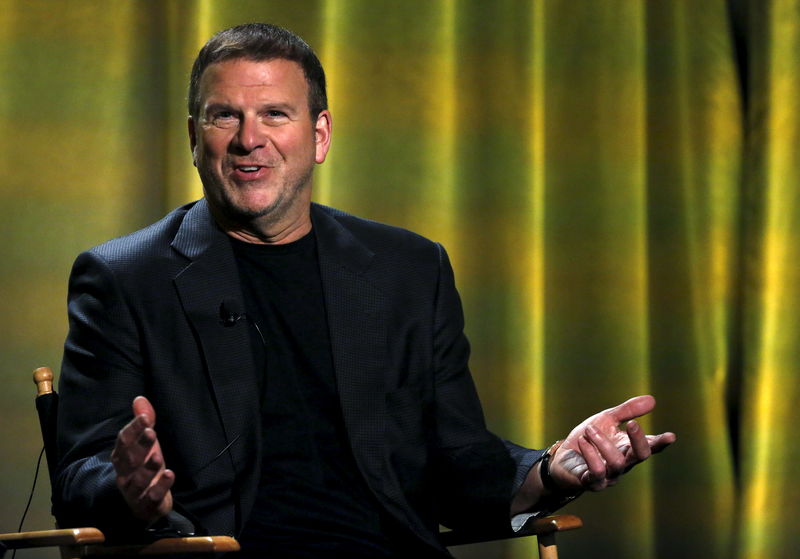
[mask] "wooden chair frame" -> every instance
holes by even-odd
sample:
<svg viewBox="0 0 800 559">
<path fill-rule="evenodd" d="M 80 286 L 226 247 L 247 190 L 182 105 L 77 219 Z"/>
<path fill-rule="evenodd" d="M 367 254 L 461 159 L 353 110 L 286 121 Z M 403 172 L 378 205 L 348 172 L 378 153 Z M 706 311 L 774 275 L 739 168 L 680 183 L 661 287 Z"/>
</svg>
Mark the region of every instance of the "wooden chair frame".
<svg viewBox="0 0 800 559">
<path fill-rule="evenodd" d="M 558 559 L 558 551 L 556 541 L 556 532 L 573 530 L 582 527 L 582 520 L 576 515 L 552 515 L 544 517 L 529 519 L 520 530 L 510 535 L 506 533 L 499 537 L 474 535 L 457 531 L 441 532 L 439 536 L 441 543 L 447 547 L 487 542 L 503 539 L 514 539 L 522 537 L 536 536 L 539 559 Z"/>
</svg>

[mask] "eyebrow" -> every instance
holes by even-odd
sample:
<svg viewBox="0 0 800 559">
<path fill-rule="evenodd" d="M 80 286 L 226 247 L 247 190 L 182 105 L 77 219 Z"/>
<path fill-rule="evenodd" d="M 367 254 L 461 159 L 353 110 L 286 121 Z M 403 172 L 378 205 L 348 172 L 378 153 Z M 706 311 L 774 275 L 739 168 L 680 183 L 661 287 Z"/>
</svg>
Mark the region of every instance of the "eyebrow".
<svg viewBox="0 0 800 559">
<path fill-rule="evenodd" d="M 230 104 L 220 102 L 216 102 L 205 106 L 203 112 L 204 115 L 220 110 L 229 110 L 232 112 L 236 112 Z"/>
<path fill-rule="evenodd" d="M 293 104 L 285 102 L 271 102 L 269 103 L 264 103 L 259 107 L 258 112 L 262 112 L 272 110 L 280 110 L 294 115 L 299 110 Z M 238 109 L 234 108 L 234 106 L 228 103 L 222 102 L 215 102 L 208 105 L 204 108 L 204 115 L 219 110 L 228 110 L 235 113 L 242 112 Z"/>
<path fill-rule="evenodd" d="M 263 105 L 261 110 L 276 110 L 274 109 L 282 110 L 288 112 L 296 112 L 296 107 L 290 103 L 282 102 L 277 102 L 275 103 L 267 103 Z"/>
</svg>

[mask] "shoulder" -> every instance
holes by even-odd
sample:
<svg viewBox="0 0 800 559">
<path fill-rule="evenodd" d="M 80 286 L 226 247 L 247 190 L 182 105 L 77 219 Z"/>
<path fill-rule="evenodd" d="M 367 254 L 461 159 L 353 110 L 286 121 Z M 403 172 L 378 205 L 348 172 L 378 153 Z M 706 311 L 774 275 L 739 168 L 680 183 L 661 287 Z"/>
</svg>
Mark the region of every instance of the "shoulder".
<svg viewBox="0 0 800 559">
<path fill-rule="evenodd" d="M 84 254 L 91 255 L 99 258 L 114 266 L 146 262 L 152 258 L 173 253 L 170 246 L 178 231 L 187 213 L 197 202 L 193 202 L 175 209 L 158 221 L 150 225 L 132 233 L 112 239 L 89 249 Z"/>
<path fill-rule="evenodd" d="M 409 230 L 354 216 L 336 209 L 316 205 L 311 209 L 317 236 L 321 264 L 347 267 L 360 273 L 386 293 L 391 293 L 395 301 L 402 301 L 404 305 L 413 305 L 436 296 L 437 290 L 443 279 L 452 276 L 450 264 L 446 253 L 441 245 Z"/>
<path fill-rule="evenodd" d="M 403 253 L 434 256 L 438 254 L 441 249 L 441 245 L 421 235 L 404 228 L 382 223 L 350 214 L 341 210 L 317 204 L 313 205 L 314 212 L 318 219 L 322 215 L 333 220 L 361 243 L 376 254 L 388 252 L 393 253 Z"/>
<path fill-rule="evenodd" d="M 118 280 L 123 281 L 125 277 L 137 282 L 141 277 L 153 279 L 173 276 L 188 263 L 187 259 L 174 250 L 171 245 L 187 214 L 195 203 L 191 203 L 177 208 L 158 221 L 140 230 L 108 241 L 86 250 L 78 256 L 73 266 L 71 277 L 87 276 L 95 279 L 99 274 L 109 273 Z"/>
</svg>

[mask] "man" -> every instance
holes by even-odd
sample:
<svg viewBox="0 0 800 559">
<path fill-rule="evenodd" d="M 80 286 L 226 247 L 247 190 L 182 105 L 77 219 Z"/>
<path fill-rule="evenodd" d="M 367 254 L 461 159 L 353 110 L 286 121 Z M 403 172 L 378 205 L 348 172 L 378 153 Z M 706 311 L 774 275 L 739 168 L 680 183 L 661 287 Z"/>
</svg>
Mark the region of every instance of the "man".
<svg viewBox="0 0 800 559">
<path fill-rule="evenodd" d="M 96 524 L 117 539 L 138 538 L 147 530 L 236 534 L 246 555 L 269 557 L 372 557 L 447 556 L 435 535 L 439 523 L 468 528 L 507 530 L 512 514 L 552 510 L 584 489 L 598 490 L 614 483 L 625 471 L 675 440 L 671 433 L 646 437 L 633 419 L 652 410 L 655 400 L 645 395 L 590 417 L 548 452 L 528 450 L 502 441 L 487 431 L 467 366 L 468 354 L 461 308 L 446 253 L 441 246 L 406 231 L 368 221 L 310 203 L 313 167 L 324 161 L 331 142 L 331 116 L 327 108 L 324 73 L 315 53 L 298 37 L 274 25 L 250 24 L 219 32 L 203 47 L 193 67 L 189 92 L 189 134 L 193 160 L 203 182 L 205 199 L 178 209 L 146 229 L 95 248 L 77 257 L 70 282 L 70 324 L 60 382 L 59 447 L 61 457 L 53 503 L 61 525 Z"/>
</svg>

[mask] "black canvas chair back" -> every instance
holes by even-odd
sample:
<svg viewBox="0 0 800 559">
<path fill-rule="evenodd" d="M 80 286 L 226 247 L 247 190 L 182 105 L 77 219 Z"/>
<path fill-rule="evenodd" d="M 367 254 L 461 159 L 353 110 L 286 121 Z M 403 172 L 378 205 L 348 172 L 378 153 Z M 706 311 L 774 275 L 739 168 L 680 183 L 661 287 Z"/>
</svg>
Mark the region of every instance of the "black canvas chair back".
<svg viewBox="0 0 800 559">
<path fill-rule="evenodd" d="M 150 557 L 167 557 L 173 559 L 185 559 L 189 557 L 238 551 L 241 547 L 233 537 L 223 536 L 169 537 L 143 544 L 105 545 L 105 535 L 95 527 L 74 528 L 32 531 L 0 534 L 0 559 L 6 549 L 59 547 L 62 559 L 112 559 Z M 37 386 L 36 403 L 51 483 L 58 465 L 57 440 L 58 395 L 53 389 L 54 375 L 48 367 L 42 367 L 34 370 L 34 381 Z"/>
<path fill-rule="evenodd" d="M 51 484 L 52 487 L 57 464 L 57 429 L 58 395 L 53 389 L 53 383 L 54 377 L 52 371 L 47 367 L 41 367 L 34 371 L 34 381 L 37 386 L 37 396 L 35 402 L 39 420 Z"/>
</svg>

